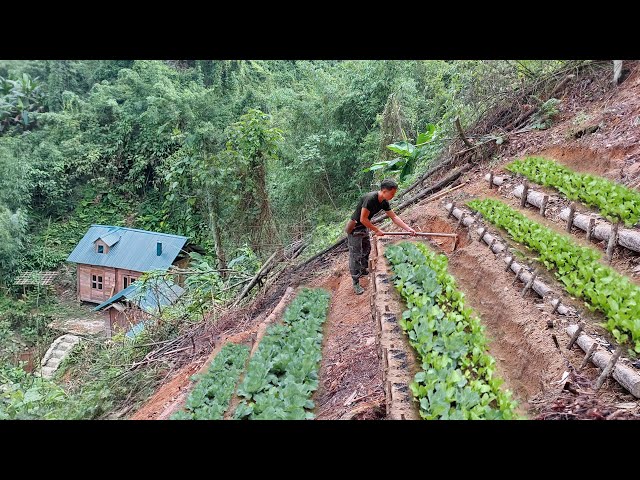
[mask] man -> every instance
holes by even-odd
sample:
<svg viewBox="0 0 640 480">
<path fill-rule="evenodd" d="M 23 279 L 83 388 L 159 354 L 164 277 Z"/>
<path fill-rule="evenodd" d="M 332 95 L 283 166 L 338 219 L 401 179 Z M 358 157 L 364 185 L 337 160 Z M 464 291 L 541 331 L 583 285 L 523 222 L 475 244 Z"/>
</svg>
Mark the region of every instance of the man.
<svg viewBox="0 0 640 480">
<path fill-rule="evenodd" d="M 384 210 L 387 216 L 397 225 L 415 236 L 415 230 L 405 224 L 390 208 L 389 201 L 396 195 L 398 184 L 392 179 L 386 179 L 381 182 L 379 191 L 370 192 L 362 196 L 355 211 L 345 229 L 349 251 L 349 267 L 353 282 L 354 291 L 358 295 L 362 294 L 364 290 L 359 283 L 360 276 L 368 275 L 367 265 L 371 247 L 368 229 L 372 230 L 376 236 L 384 236 L 382 230 L 372 224 L 370 219 L 381 210 Z"/>
</svg>

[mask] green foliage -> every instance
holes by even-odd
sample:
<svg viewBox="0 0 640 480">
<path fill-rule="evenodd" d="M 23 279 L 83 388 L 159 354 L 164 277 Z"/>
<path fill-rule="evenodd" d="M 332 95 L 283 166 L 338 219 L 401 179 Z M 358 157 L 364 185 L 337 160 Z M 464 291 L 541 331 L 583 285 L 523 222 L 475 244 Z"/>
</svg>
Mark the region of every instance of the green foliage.
<svg viewBox="0 0 640 480">
<path fill-rule="evenodd" d="M 235 419 L 245 418 L 254 419 L 312 419 L 314 404 L 310 399 L 311 395 L 318 387 L 318 368 L 321 358 L 322 336 L 322 325 L 326 319 L 329 302 L 329 293 L 320 289 L 303 289 L 288 307 L 283 316 L 284 324 L 269 327 L 256 352 L 250 361 L 243 381 L 238 389 L 238 395 L 245 398 L 238 406 L 234 414 Z"/>
<path fill-rule="evenodd" d="M 28 374 L 21 368 L 0 364 L 0 420 L 13 419 L 23 420 L 28 419 L 65 419 L 65 406 L 67 399 L 65 392 L 53 382 Z"/>
<path fill-rule="evenodd" d="M 559 234 L 529 219 L 500 201 L 489 199 L 472 201 L 468 203 L 471 208 L 482 213 L 485 218 L 498 227 L 504 228 L 515 241 L 526 245 L 539 253 L 539 260 L 549 269 L 555 269 L 555 275 L 569 293 L 586 300 L 585 305 L 592 310 L 599 310 L 606 315 L 607 321 L 604 325 L 613 335 L 618 342 L 625 342 L 629 339 L 635 346 L 635 351 L 640 353 L 640 288 L 626 277 L 619 274 L 613 269 L 599 263 L 600 254 L 593 249 L 579 246 L 568 236 Z"/>
<path fill-rule="evenodd" d="M 421 416 L 425 419 L 515 419 L 516 402 L 511 399 L 511 392 L 499 390 L 503 381 L 494 375 L 494 359 L 488 354 L 484 330 L 477 317 L 472 317 L 472 311 L 464 307 L 464 294 L 457 290 L 454 278 L 447 273 L 447 256 L 434 254 L 424 244 L 402 243 L 386 246 L 385 253 L 394 271 L 393 282 L 407 303 L 407 310 L 403 312 L 400 324 L 422 361 L 422 371 L 417 373 L 410 387 L 415 398 L 419 403 Z"/>
<path fill-rule="evenodd" d="M 431 153 L 426 145 L 436 139 L 436 125 L 432 124 L 428 124 L 425 132 L 418 134 L 415 146 L 405 140 L 388 145 L 387 148 L 400 156 L 393 159 L 375 163 L 362 171 L 373 171 L 381 169 L 386 173 L 399 173 L 399 181 L 403 181 L 408 174 L 412 173 L 417 163 Z"/>
<path fill-rule="evenodd" d="M 8 133 L 18 133 L 23 132 L 33 127 L 37 121 L 38 112 L 44 111 L 43 103 L 44 97 L 42 90 L 42 86 L 37 79 L 32 78 L 28 73 L 22 73 L 21 75 L 17 75 L 13 78 L 7 78 L 0 76 L 0 135 Z"/>
<path fill-rule="evenodd" d="M 522 160 L 517 160 L 504 167 L 513 172 L 519 173 L 539 184 L 555 188 L 572 200 L 579 200 L 588 205 L 597 207 L 602 215 L 611 221 L 622 220 L 628 227 L 636 224 L 640 219 L 640 193 L 616 183 L 594 175 L 577 173 L 551 160 L 540 157 L 528 157 Z"/>
<path fill-rule="evenodd" d="M 539 110 L 533 115 L 532 128 L 543 130 L 548 128 L 551 126 L 554 119 L 560 112 L 559 108 L 561 104 L 561 101 L 555 98 L 550 98 L 550 99 L 541 104 Z"/>
<path fill-rule="evenodd" d="M 247 346 L 227 343 L 216 356 L 206 373 L 199 378 L 191 377 L 195 381 L 199 382 L 190 394 L 185 403 L 185 410 L 175 413 L 170 419 L 219 420 L 223 418 L 235 389 L 239 376 L 243 372 L 246 361 L 249 355 L 249 350 Z"/>
<path fill-rule="evenodd" d="M 26 229 L 26 218 L 22 211 L 12 212 L 7 208 L 0 204 L 0 284 L 6 283 L 13 278 L 16 272 L 16 268 L 19 264 L 20 255 L 25 237 Z"/>
</svg>

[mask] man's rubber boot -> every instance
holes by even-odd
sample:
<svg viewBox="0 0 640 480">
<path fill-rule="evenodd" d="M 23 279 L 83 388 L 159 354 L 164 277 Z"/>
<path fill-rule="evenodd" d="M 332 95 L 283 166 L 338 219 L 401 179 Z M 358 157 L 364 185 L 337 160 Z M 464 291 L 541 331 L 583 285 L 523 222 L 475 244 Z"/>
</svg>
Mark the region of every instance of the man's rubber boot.
<svg viewBox="0 0 640 480">
<path fill-rule="evenodd" d="M 353 284 L 354 291 L 356 295 L 359 295 L 365 292 L 363 288 L 359 283 L 354 283 L 356 284 Z"/>
</svg>

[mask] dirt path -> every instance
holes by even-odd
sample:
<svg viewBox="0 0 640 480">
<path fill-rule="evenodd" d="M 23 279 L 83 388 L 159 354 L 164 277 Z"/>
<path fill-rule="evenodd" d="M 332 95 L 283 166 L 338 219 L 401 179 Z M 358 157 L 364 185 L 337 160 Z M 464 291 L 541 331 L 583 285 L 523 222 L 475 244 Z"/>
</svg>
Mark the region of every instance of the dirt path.
<svg viewBox="0 0 640 480">
<path fill-rule="evenodd" d="M 376 419 L 383 418 L 385 414 L 385 395 L 382 383 L 382 372 L 376 344 L 376 331 L 370 308 L 370 287 L 368 279 L 361 279 L 361 284 L 365 289 L 365 294 L 355 296 L 352 286 L 352 280 L 347 267 L 347 252 L 336 256 L 326 274 L 318 277 L 307 284 L 311 287 L 323 287 L 331 292 L 331 306 L 325 325 L 321 365 L 319 373 L 320 385 L 313 398 L 316 405 L 315 413 L 318 419 Z"/>
</svg>

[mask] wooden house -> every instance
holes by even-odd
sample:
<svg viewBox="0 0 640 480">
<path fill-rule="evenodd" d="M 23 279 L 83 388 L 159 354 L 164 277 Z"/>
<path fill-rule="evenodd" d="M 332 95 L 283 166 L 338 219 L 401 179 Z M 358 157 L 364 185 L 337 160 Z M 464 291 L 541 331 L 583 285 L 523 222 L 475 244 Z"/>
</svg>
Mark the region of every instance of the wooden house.
<svg viewBox="0 0 640 480">
<path fill-rule="evenodd" d="M 93 311 L 103 311 L 106 315 L 106 336 L 110 337 L 117 332 L 128 332 L 126 336 L 133 336 L 141 330 L 144 322 L 153 316 L 159 314 L 163 308 L 174 303 L 184 292 L 183 288 L 171 281 L 160 278 L 150 278 L 144 285 L 139 281 L 133 283 L 96 307 Z"/>
<path fill-rule="evenodd" d="M 94 303 L 102 303 L 128 287 L 139 278 L 142 273 L 153 270 L 167 270 L 172 264 L 184 268 L 189 258 L 184 246 L 187 241 L 187 237 L 116 226 L 92 225 L 66 260 L 77 264 L 77 294 L 79 300 Z"/>
</svg>

